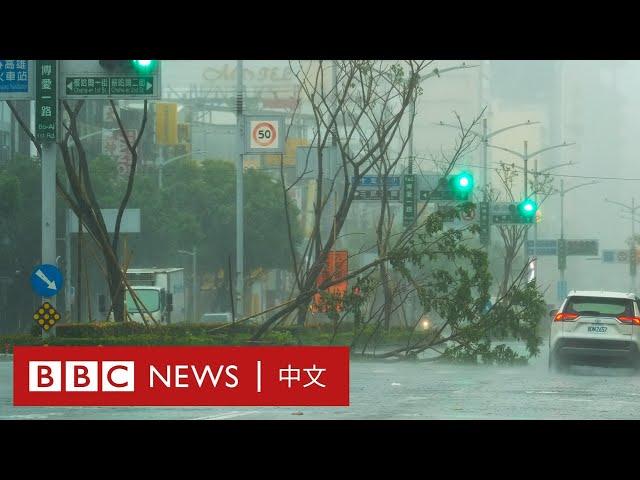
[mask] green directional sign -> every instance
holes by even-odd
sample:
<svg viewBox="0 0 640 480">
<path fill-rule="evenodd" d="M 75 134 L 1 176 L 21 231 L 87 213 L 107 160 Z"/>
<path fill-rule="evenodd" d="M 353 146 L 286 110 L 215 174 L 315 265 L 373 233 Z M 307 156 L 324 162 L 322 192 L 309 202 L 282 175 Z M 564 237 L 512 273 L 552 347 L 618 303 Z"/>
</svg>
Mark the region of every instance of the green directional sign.
<svg viewBox="0 0 640 480">
<path fill-rule="evenodd" d="M 150 76 L 142 76 L 133 78 L 125 77 L 116 77 L 110 79 L 110 95 L 147 95 L 153 92 L 154 82 L 154 77 Z"/>
<path fill-rule="evenodd" d="M 139 95 L 143 96 L 153 93 L 154 81 L 154 77 L 150 76 L 136 77 L 107 77 L 91 76 L 89 77 L 66 77 L 65 82 L 65 91 L 67 95 L 107 96 L 116 95 Z"/>
<path fill-rule="evenodd" d="M 38 60 L 36 63 L 36 101 L 35 124 L 35 137 L 41 143 L 46 143 L 55 142 L 57 138 L 58 109 L 57 98 L 57 61 L 53 60 Z"/>
<path fill-rule="evenodd" d="M 59 65 L 60 97 L 64 99 L 161 99 L 161 62 L 154 60 L 61 60 Z"/>
<path fill-rule="evenodd" d="M 67 94 L 92 95 L 109 95 L 109 79 L 106 77 L 67 77 L 65 85 L 65 90 Z"/>
<path fill-rule="evenodd" d="M 598 254 L 599 244 L 598 240 L 566 240 L 567 248 L 567 255 L 586 256 L 597 256 Z"/>
</svg>

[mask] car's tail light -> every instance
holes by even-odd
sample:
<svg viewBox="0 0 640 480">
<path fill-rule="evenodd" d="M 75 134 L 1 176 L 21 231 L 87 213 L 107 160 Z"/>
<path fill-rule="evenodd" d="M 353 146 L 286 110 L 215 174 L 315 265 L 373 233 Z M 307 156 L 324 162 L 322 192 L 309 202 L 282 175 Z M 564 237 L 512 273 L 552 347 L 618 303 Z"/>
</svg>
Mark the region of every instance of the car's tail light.
<svg viewBox="0 0 640 480">
<path fill-rule="evenodd" d="M 557 313 L 554 319 L 554 321 L 574 321 L 580 315 L 573 313 L 559 312 L 561 313 Z"/>
<path fill-rule="evenodd" d="M 618 316 L 617 319 L 622 323 L 626 324 L 639 325 L 640 327 L 640 317 L 632 316 Z"/>
</svg>

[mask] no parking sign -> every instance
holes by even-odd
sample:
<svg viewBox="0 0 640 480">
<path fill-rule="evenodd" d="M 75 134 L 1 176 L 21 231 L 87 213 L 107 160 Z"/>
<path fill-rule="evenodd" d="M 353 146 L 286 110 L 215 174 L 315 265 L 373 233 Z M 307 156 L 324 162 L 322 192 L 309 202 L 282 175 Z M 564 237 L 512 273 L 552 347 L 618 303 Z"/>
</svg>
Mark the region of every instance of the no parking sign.
<svg viewBox="0 0 640 480">
<path fill-rule="evenodd" d="M 245 124 L 245 150 L 247 154 L 278 153 L 283 153 L 284 149 L 283 126 L 283 117 L 275 115 L 252 115 L 246 117 Z"/>
</svg>

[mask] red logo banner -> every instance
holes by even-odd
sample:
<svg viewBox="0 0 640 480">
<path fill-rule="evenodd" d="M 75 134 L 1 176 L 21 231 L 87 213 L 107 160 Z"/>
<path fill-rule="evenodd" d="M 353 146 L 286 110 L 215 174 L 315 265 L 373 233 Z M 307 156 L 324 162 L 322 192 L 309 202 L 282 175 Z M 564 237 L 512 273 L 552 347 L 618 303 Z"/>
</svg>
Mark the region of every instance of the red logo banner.
<svg viewBox="0 0 640 480">
<path fill-rule="evenodd" d="M 14 349 L 14 406 L 349 406 L 349 347 L 145 347 L 16 347 Z"/>
</svg>

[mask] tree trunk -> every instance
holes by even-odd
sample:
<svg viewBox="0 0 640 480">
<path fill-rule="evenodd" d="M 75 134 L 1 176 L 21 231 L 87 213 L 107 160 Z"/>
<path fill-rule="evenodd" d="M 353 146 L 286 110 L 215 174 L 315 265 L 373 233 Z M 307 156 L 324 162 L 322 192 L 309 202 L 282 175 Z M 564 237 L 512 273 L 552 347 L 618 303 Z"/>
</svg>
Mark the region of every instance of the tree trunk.
<svg viewBox="0 0 640 480">
<path fill-rule="evenodd" d="M 391 290 L 389 278 L 389 273 L 386 266 L 386 262 L 382 262 L 380 265 L 381 280 L 383 288 L 384 300 L 384 327 L 386 332 L 389 332 L 390 328 L 391 315 L 393 307 L 392 291 Z"/>
<path fill-rule="evenodd" d="M 108 275 L 108 281 L 111 300 L 113 308 L 114 318 L 115 322 L 125 322 L 125 289 L 122 281 L 120 268 L 118 264 L 114 265 L 113 261 L 109 261 L 107 269 Z"/>
<path fill-rule="evenodd" d="M 510 279 L 513 259 L 512 251 L 507 250 L 504 260 L 504 271 L 502 284 L 500 290 L 499 296 L 505 295 L 508 288 Z"/>
<path fill-rule="evenodd" d="M 307 305 L 303 305 L 298 308 L 297 317 L 297 325 L 300 327 L 304 327 L 305 321 L 306 321 L 307 309 Z"/>
</svg>

